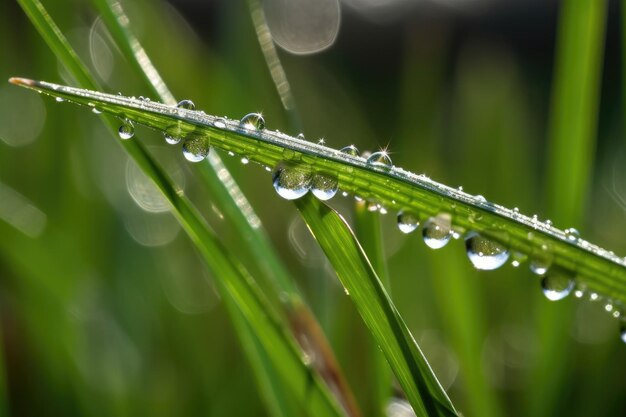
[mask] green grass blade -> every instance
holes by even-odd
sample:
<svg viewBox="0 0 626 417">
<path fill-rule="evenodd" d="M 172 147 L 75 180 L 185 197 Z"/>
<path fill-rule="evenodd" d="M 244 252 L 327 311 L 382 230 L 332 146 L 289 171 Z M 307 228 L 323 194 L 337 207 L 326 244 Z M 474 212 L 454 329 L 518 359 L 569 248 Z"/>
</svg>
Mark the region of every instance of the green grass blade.
<svg viewBox="0 0 626 417">
<path fill-rule="evenodd" d="M 501 206 L 396 167 L 385 169 L 368 164 L 364 158 L 347 155 L 328 147 L 292 137 L 277 131 L 245 129 L 238 121 L 220 118 L 197 111 L 179 109 L 157 103 L 37 81 L 15 78 L 14 83 L 27 87 L 89 107 L 97 106 L 102 111 L 163 131 L 175 125 L 182 136 L 191 135 L 204 137 L 214 147 L 246 156 L 252 161 L 271 168 L 284 161 L 306 165 L 316 172 L 330 173 L 337 176 L 342 190 L 379 201 L 383 205 L 392 209 L 408 209 L 425 216 L 432 216 L 442 212 L 451 213 L 454 227 L 462 231 L 474 230 L 517 251 L 527 254 L 532 258 L 549 255 L 552 259 L 552 265 L 575 273 L 577 280 L 590 290 L 626 304 L 626 260 L 583 239 L 569 239 L 564 231 L 546 223 Z"/>
<path fill-rule="evenodd" d="M 390 298 L 356 238 L 343 218 L 336 212 L 320 202 L 310 194 L 296 201 L 297 206 L 311 231 L 333 265 L 340 280 L 354 302 L 363 319 L 388 361 L 413 408 L 418 416 L 444 416 L 457 415 L 455 410 L 447 395 L 437 380 L 423 355 Z"/>
<path fill-rule="evenodd" d="M 176 190 L 164 171 L 159 167 L 139 141 L 121 143 L 124 148 L 149 178 L 151 178 L 173 207 L 173 212 L 209 266 L 220 279 L 216 281 L 229 310 L 236 309 L 245 317 L 258 340 L 262 343 L 277 372 L 301 404 L 314 415 L 339 416 L 342 412 L 325 385 L 317 375 L 311 371 L 304 362 L 300 351 L 296 346 L 287 326 L 283 324 L 257 288 L 252 278 L 238 261 L 228 253 L 188 200 Z M 41 4 L 35 1 L 20 0 L 20 4 L 44 38 L 81 84 L 97 88 L 95 83 Z M 111 130 L 116 131 L 116 124 L 109 118 L 105 118 Z"/>
</svg>

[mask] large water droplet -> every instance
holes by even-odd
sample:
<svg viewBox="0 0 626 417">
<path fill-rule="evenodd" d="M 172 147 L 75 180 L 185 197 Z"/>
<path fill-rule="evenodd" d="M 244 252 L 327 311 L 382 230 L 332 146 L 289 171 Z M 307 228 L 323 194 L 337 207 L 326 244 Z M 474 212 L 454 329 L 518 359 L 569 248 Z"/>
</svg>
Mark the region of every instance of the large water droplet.
<svg viewBox="0 0 626 417">
<path fill-rule="evenodd" d="M 426 245 L 433 249 L 438 249 L 443 247 L 451 240 L 451 224 L 449 216 L 445 215 L 439 215 L 439 216 L 431 218 L 425 222 L 423 229 L 423 239 Z"/>
<path fill-rule="evenodd" d="M 183 154 L 186 159 L 191 162 L 199 162 L 205 159 L 210 151 L 210 147 L 208 141 L 205 137 L 199 136 L 191 136 L 184 141 L 182 148 Z"/>
<path fill-rule="evenodd" d="M 304 196 L 310 190 L 312 179 L 311 171 L 307 167 L 295 166 L 280 166 L 273 172 L 273 185 L 277 193 L 282 197 L 288 200 L 293 200 Z"/>
<path fill-rule="evenodd" d="M 183 100 L 177 103 L 177 108 L 188 110 L 195 110 L 195 104 L 190 100 Z"/>
<path fill-rule="evenodd" d="M 327 174 L 318 173 L 313 176 L 311 184 L 311 192 L 320 200 L 325 201 L 330 199 L 335 196 L 338 190 L 338 178 Z"/>
<path fill-rule="evenodd" d="M 475 268 L 482 270 L 494 270 L 506 263 L 509 257 L 509 251 L 502 244 L 486 238 L 475 232 L 470 232 L 465 239 L 466 252 L 469 259 Z"/>
<path fill-rule="evenodd" d="M 126 121 L 119 127 L 118 131 L 119 137 L 124 140 L 126 140 L 131 139 L 134 135 L 134 127 L 131 121 Z"/>
<path fill-rule="evenodd" d="M 260 113 L 249 113 L 243 117 L 240 121 L 240 125 L 246 129 L 251 130 L 261 130 L 265 128 L 265 121 L 263 117 Z"/>
<path fill-rule="evenodd" d="M 529 266 L 530 270 L 535 274 L 541 276 L 545 275 L 548 271 L 550 267 L 551 263 L 551 261 L 547 259 L 534 259 L 530 262 Z"/>
<path fill-rule="evenodd" d="M 397 223 L 398 229 L 402 232 L 406 234 L 410 233 L 414 231 L 418 228 L 420 223 L 419 220 L 419 216 L 411 212 L 407 211 L 399 211 L 397 218 Z"/>
<path fill-rule="evenodd" d="M 575 283 L 570 275 L 562 271 L 552 271 L 541 279 L 541 285 L 544 296 L 552 301 L 558 301 L 568 296 L 572 291 L 574 289 Z"/>
<path fill-rule="evenodd" d="M 379 169 L 388 170 L 392 168 L 392 162 L 390 157 L 387 152 L 383 151 L 378 151 L 380 152 L 375 152 L 370 155 L 367 159 L 367 164 Z"/>
<path fill-rule="evenodd" d="M 360 156 L 360 153 L 358 149 L 353 145 L 349 145 L 341 149 L 340 152 L 353 156 L 357 157 Z"/>
</svg>

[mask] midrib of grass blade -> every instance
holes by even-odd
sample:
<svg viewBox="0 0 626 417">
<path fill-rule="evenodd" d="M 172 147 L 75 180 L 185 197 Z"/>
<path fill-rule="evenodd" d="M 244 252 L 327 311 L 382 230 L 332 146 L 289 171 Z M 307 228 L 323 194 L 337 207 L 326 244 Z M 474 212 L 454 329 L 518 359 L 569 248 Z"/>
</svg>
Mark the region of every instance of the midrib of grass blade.
<svg viewBox="0 0 626 417">
<path fill-rule="evenodd" d="M 312 170 L 337 175 L 341 190 L 376 200 L 390 209 L 408 209 L 427 217 L 443 212 L 451 213 L 454 227 L 462 231 L 474 230 L 516 251 L 527 254 L 531 257 L 539 255 L 548 247 L 553 258 L 552 265 L 575 272 L 578 280 L 590 290 L 626 304 L 626 260 L 583 239 L 569 241 L 565 232 L 551 225 L 521 214 L 513 210 L 481 199 L 454 188 L 436 182 L 422 175 L 417 175 L 396 167 L 388 169 L 377 168 L 367 163 L 364 158 L 351 156 L 319 144 L 309 142 L 276 131 L 244 129 L 237 120 L 224 119 L 201 112 L 174 108 L 166 105 L 93 91 L 88 91 L 45 82 L 14 78 L 11 82 L 90 107 L 96 106 L 103 111 L 162 131 L 174 124 L 180 128 L 183 136 L 191 134 L 207 136 L 214 147 L 246 156 L 252 161 L 271 167 L 285 161 L 309 166 Z"/>
<path fill-rule="evenodd" d="M 391 368 L 394 372 L 417 416 L 453 416 L 457 414 L 447 395 L 437 380 L 425 358 L 411 335 L 356 238 L 343 218 L 336 212 L 310 195 L 306 195 L 295 203 L 311 231 L 335 269 L 338 277 L 354 302 L 357 309 L 385 356 Z"/>
<path fill-rule="evenodd" d="M 301 347 L 317 358 L 314 364 L 316 370 L 326 381 L 351 416 L 359 416 L 360 412 L 336 359 L 318 323 L 304 302 L 297 288 L 273 249 L 262 227 L 261 222 L 238 185 L 217 154 L 212 152 L 207 159 L 208 163 L 199 164 L 197 172 L 217 206 L 238 233 L 235 234 L 237 250 L 249 252 L 249 259 L 253 260 L 265 280 L 264 290 L 273 304 L 285 303 L 287 319 L 299 343 L 305 339 L 307 343 Z M 119 2 L 108 0 L 93 0 L 101 14 L 107 27 L 128 60 L 153 92 L 162 102 L 172 105 L 176 104 L 176 100 L 141 44 L 133 33 L 130 20 Z M 297 120 L 297 114 L 293 106 L 293 98 L 290 93 L 281 95 L 284 106 L 290 113 L 292 120 Z M 279 386 L 271 390 L 265 390 L 267 394 L 279 394 L 283 391 Z M 273 61 L 280 67 L 280 63 L 274 49 Z M 273 408 L 277 409 L 281 405 L 279 401 Z"/>
<path fill-rule="evenodd" d="M 382 233 L 379 214 L 376 212 L 370 212 L 365 201 L 356 202 L 355 217 L 355 227 L 358 240 L 373 269 L 376 273 L 387 292 L 391 295 L 391 284 L 383 247 Z M 389 400 L 392 393 L 392 375 L 390 371 L 389 366 L 383 354 L 376 347 L 376 343 L 370 343 L 368 347 L 369 351 L 370 365 L 373 369 L 373 377 L 371 382 L 375 390 L 373 405 L 376 413 L 382 416 L 385 412 L 385 408 Z"/>
<path fill-rule="evenodd" d="M 121 144 L 124 148 L 149 178 L 151 178 L 173 207 L 173 212 L 218 279 L 216 283 L 224 297 L 224 301 L 229 311 L 237 310 L 245 317 L 258 340 L 262 343 L 276 370 L 296 398 L 311 415 L 322 415 L 335 416 L 342 415 L 342 412 L 321 380 L 307 367 L 286 326 L 280 322 L 278 316 L 259 291 L 253 279 L 239 262 L 228 253 L 186 198 L 175 189 L 167 176 L 151 157 L 139 141 L 128 141 Z M 59 29 L 38 1 L 19 0 L 20 4 L 35 26 L 60 60 L 64 62 L 78 82 L 90 88 L 98 88 L 97 84 L 91 77 L 76 55 Z M 113 132 L 117 130 L 112 118 L 105 118 L 107 123 Z"/>
<path fill-rule="evenodd" d="M 547 162 L 547 185 L 545 191 L 548 214 L 558 221 L 573 225 L 583 223 L 595 148 L 603 55 L 607 2 L 603 0 L 567 0 L 561 3 L 561 12 L 558 32 Z M 544 347 L 531 369 L 530 380 L 534 381 L 531 385 L 528 414 L 539 417 L 558 414 L 560 407 L 558 392 L 572 376 L 572 363 L 574 359 L 567 347 L 570 337 L 569 325 L 574 305 L 566 302 L 560 309 L 545 302 L 538 306 L 537 316 L 541 317 L 539 328 L 540 344 Z"/>
</svg>

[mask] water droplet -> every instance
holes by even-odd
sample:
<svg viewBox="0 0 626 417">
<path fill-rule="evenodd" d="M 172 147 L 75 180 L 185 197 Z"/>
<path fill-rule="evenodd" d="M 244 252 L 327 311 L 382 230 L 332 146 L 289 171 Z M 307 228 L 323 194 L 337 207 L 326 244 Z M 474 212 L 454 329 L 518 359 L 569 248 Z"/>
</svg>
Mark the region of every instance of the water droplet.
<svg viewBox="0 0 626 417">
<path fill-rule="evenodd" d="M 318 138 L 317 144 L 321 145 L 325 145 L 325 140 L 324 138 L 320 138 L 319 140 Z"/>
<path fill-rule="evenodd" d="M 520 266 L 522 262 L 527 261 L 525 260 L 529 257 L 525 254 L 520 252 L 514 251 L 511 256 L 512 258 L 511 265 L 516 268 Z"/>
<path fill-rule="evenodd" d="M 548 218 L 545 222 L 546 226 L 551 227 L 553 224 L 553 222 L 549 219 Z"/>
<path fill-rule="evenodd" d="M 397 218 L 397 223 L 398 229 L 402 232 L 406 234 L 410 233 L 414 231 L 418 228 L 420 223 L 419 220 L 419 216 L 411 212 L 405 211 L 399 211 Z"/>
<path fill-rule="evenodd" d="M 348 192 L 346 191 L 344 191 L 340 194 L 344 197 L 347 197 L 348 196 Z"/>
<path fill-rule="evenodd" d="M 305 135 L 303 133 L 299 133 L 297 136 L 297 139 L 305 140 Z"/>
<path fill-rule="evenodd" d="M 450 241 L 451 235 L 451 224 L 449 216 L 444 215 L 440 215 L 429 219 L 424 223 L 422 234 L 423 234 L 423 239 L 426 245 L 433 249 L 438 249 L 443 247 Z"/>
<path fill-rule="evenodd" d="M 128 140 L 134 136 L 134 127 L 131 121 L 126 121 L 119 127 L 118 131 L 119 137 L 124 140 Z"/>
<path fill-rule="evenodd" d="M 577 298 L 582 298 L 584 295 L 584 291 L 580 289 L 576 289 L 574 292 L 574 296 Z"/>
<path fill-rule="evenodd" d="M 390 157 L 387 152 L 383 151 L 378 151 L 380 152 L 375 152 L 370 155 L 367 159 L 367 164 L 379 169 L 388 170 L 392 169 L 392 162 Z"/>
<path fill-rule="evenodd" d="M 207 139 L 201 136 L 193 136 L 186 138 L 183 144 L 182 149 L 184 157 L 189 161 L 194 163 L 199 162 L 205 159 L 209 153 L 210 147 Z"/>
<path fill-rule="evenodd" d="M 580 237 L 580 234 L 577 229 L 573 228 L 569 228 L 565 230 L 565 235 L 568 241 L 573 242 L 577 242 Z"/>
<path fill-rule="evenodd" d="M 243 117 L 240 121 L 240 125 L 244 128 L 250 130 L 263 130 L 265 127 L 265 121 L 263 117 L 260 113 L 249 113 Z"/>
<path fill-rule="evenodd" d="M 241 161 L 242 164 L 247 165 L 250 161 L 249 157 L 243 156 L 240 161 Z"/>
<path fill-rule="evenodd" d="M 378 211 L 380 207 L 378 203 L 374 201 L 368 201 L 367 206 L 367 210 L 370 212 L 376 212 Z"/>
<path fill-rule="evenodd" d="M 60 103 L 60 102 L 64 102 L 66 100 L 61 97 L 56 97 L 55 100 Z"/>
<path fill-rule="evenodd" d="M 310 190 L 312 179 L 312 175 L 310 170 L 306 167 L 294 166 L 280 166 L 273 172 L 273 185 L 277 193 L 282 197 L 288 200 L 293 200 L 304 196 Z"/>
<path fill-rule="evenodd" d="M 530 270 L 535 274 L 541 276 L 545 275 L 548 271 L 551 265 L 552 261 L 551 257 L 547 254 L 543 254 L 539 256 L 532 259 L 529 265 Z"/>
<path fill-rule="evenodd" d="M 383 207 L 384 206 L 379 205 L 379 213 L 383 215 L 387 214 L 388 212 L 387 208 Z"/>
<path fill-rule="evenodd" d="M 96 114 L 100 114 L 103 112 L 96 107 L 93 107 L 92 110 L 93 113 Z"/>
<path fill-rule="evenodd" d="M 611 313 L 613 311 L 614 307 L 611 301 L 607 303 L 606 303 L 604 307 L 604 308 L 606 312 Z"/>
<path fill-rule="evenodd" d="M 353 145 L 349 145 L 341 149 L 340 152 L 353 156 L 357 157 L 360 156 L 360 153 L 358 149 Z"/>
<path fill-rule="evenodd" d="M 180 137 L 172 136 L 166 133 L 165 132 L 164 136 L 166 143 L 171 144 L 169 145 L 174 145 L 178 144 L 181 140 L 181 138 Z"/>
<path fill-rule="evenodd" d="M 592 301 L 599 301 L 600 299 L 600 295 L 595 292 L 593 292 L 589 294 L 589 300 Z"/>
<path fill-rule="evenodd" d="M 224 119 L 217 119 L 213 122 L 213 126 L 217 128 L 222 129 L 226 127 L 226 124 Z"/>
<path fill-rule="evenodd" d="M 502 244 L 486 238 L 475 232 L 470 232 L 465 239 L 466 252 L 469 259 L 475 268 L 482 270 L 494 270 L 506 263 L 509 257 L 509 252 Z"/>
<path fill-rule="evenodd" d="M 338 190 L 338 179 L 334 176 L 322 173 L 318 173 L 313 176 L 311 183 L 311 192 L 320 200 L 325 201 L 330 199 L 335 196 Z"/>
<path fill-rule="evenodd" d="M 552 271 L 542 278 L 541 283 L 542 290 L 545 297 L 552 301 L 558 301 L 568 296 L 573 290 L 575 283 L 571 276 L 563 271 Z"/>
<path fill-rule="evenodd" d="M 195 104 L 190 100 L 183 100 L 179 102 L 178 102 L 176 107 L 180 109 L 191 110 L 195 110 Z"/>
<path fill-rule="evenodd" d="M 484 196 L 480 195 L 477 195 L 474 197 L 475 201 L 480 202 L 487 202 L 487 200 Z"/>
</svg>

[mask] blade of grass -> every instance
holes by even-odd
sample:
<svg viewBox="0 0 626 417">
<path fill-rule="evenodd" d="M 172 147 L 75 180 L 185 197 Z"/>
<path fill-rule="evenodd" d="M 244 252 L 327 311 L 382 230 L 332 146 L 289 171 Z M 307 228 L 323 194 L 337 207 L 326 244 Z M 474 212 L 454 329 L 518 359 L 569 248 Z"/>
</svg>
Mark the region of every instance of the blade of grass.
<svg viewBox="0 0 626 417">
<path fill-rule="evenodd" d="M 246 129 L 236 120 L 224 119 L 201 112 L 174 108 L 157 103 L 26 79 L 12 78 L 13 83 L 89 107 L 97 106 L 99 110 L 163 131 L 174 124 L 182 131 L 181 136 L 193 135 L 206 137 L 214 147 L 246 156 L 252 161 L 268 167 L 287 161 L 307 165 L 313 170 L 337 176 L 342 190 L 373 199 L 392 209 L 408 209 L 426 216 L 432 216 L 442 212 L 452 213 L 454 226 L 461 230 L 473 230 L 516 251 L 533 256 L 543 255 L 547 246 L 553 259 L 552 265 L 577 273 L 577 279 L 590 290 L 626 304 L 626 259 L 585 240 L 568 238 L 565 232 L 546 222 L 539 221 L 502 206 L 486 201 L 482 198 L 436 182 L 422 175 L 417 175 L 396 167 L 382 168 L 370 164 L 363 158 L 344 154 L 332 148 L 298 139 L 276 131 Z"/>
<path fill-rule="evenodd" d="M 228 253 L 213 233 L 203 221 L 189 201 L 177 191 L 165 173 L 149 155 L 139 141 L 127 141 L 121 144 L 148 177 L 152 179 L 171 204 L 175 215 L 209 266 L 220 279 L 216 280 L 230 314 L 242 314 L 248 321 L 256 336 L 262 343 L 276 370 L 294 395 L 312 415 L 342 415 L 341 411 L 324 384 L 307 366 L 303 361 L 301 355 L 287 329 L 256 287 L 253 279 L 236 259 Z M 91 88 L 98 87 L 39 1 L 19 0 L 20 4 L 37 29 L 55 52 L 81 84 Z M 113 119 L 105 118 L 107 123 L 113 132 L 117 130 Z"/>
<path fill-rule="evenodd" d="M 353 416 L 359 416 L 360 412 L 336 359 L 319 325 L 304 302 L 299 292 L 270 243 L 258 217 L 238 185 L 217 154 L 211 153 L 207 159 L 209 164 L 199 164 L 198 174 L 217 206 L 237 231 L 235 249 L 248 252 L 248 258 L 254 260 L 266 283 L 264 289 L 273 304 L 286 303 L 288 320 L 298 341 L 306 340 L 306 345 L 301 343 L 302 349 L 309 350 L 308 354 L 317 360 L 312 364 L 323 378 L 328 378 L 329 385 L 346 410 Z M 165 104 L 176 105 L 176 100 L 131 29 L 131 21 L 124 11 L 120 3 L 109 0 L 93 0 L 109 29 L 125 56 L 135 69 L 143 78 L 147 85 Z M 294 121 L 298 118 L 283 70 L 282 96 L 283 103 Z M 272 62 L 282 70 L 275 49 Z"/>
<path fill-rule="evenodd" d="M 355 227 L 358 241 L 377 275 L 380 279 L 383 286 L 390 295 L 391 292 L 391 284 L 383 247 L 382 234 L 380 218 L 377 212 L 370 212 L 365 201 L 356 202 L 355 219 Z M 374 405 L 374 410 L 381 415 L 384 415 L 385 409 L 392 393 L 392 375 L 385 357 L 381 354 L 380 350 L 375 348 L 375 343 L 370 346 L 370 361 L 373 365 L 373 383 L 375 388 Z"/>
<path fill-rule="evenodd" d="M 594 156 L 599 103 L 607 2 L 603 0 L 569 0 L 562 2 L 558 36 L 548 148 L 546 198 L 548 214 L 562 224 L 581 224 L 584 216 Z M 547 416 L 557 414 L 561 407 L 558 394 L 565 381 L 571 378 L 573 357 L 567 347 L 570 338 L 569 325 L 573 304 L 565 304 L 557 310 L 546 301 L 538 306 L 540 344 L 544 347 L 533 366 L 530 375 L 531 385 L 528 415 Z"/>
<path fill-rule="evenodd" d="M 388 361 L 413 408 L 418 416 L 450 416 L 458 414 L 441 386 L 394 305 L 356 238 L 343 218 L 336 212 L 316 199 L 310 194 L 295 202 L 310 230 L 334 267 L 338 277 L 354 302 L 363 319 Z"/>
</svg>

